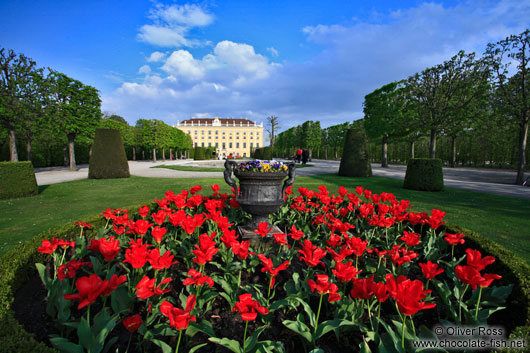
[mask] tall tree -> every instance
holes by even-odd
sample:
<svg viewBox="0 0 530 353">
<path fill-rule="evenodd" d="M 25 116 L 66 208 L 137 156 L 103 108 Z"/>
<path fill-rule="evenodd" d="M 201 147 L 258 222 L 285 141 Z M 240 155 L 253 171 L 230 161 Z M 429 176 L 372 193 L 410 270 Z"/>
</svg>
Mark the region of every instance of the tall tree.
<svg viewBox="0 0 530 353">
<path fill-rule="evenodd" d="M 474 90 L 478 81 L 483 82 L 484 78 L 488 74 L 484 67 L 483 60 L 475 61 L 475 53 L 466 54 L 462 50 L 448 61 L 427 69 L 408 78 L 405 84 L 408 94 L 408 99 L 414 102 L 417 109 L 417 118 L 419 122 L 430 133 L 429 158 L 436 158 L 436 139 L 451 115 L 456 116 L 460 110 L 464 109 L 476 96 L 478 92 Z"/>
<path fill-rule="evenodd" d="M 36 62 L 22 54 L 18 55 L 12 50 L 7 50 L 1 47 L 0 52 L 0 122 L 4 128 L 8 131 L 10 156 L 10 161 L 18 161 L 18 154 L 16 146 L 16 129 L 25 118 L 28 107 L 28 101 L 34 100 L 35 91 L 38 87 L 34 83 L 36 82 L 35 75 L 42 74 L 42 69 L 36 69 Z"/>
<path fill-rule="evenodd" d="M 74 143 L 76 136 L 81 135 L 90 136 L 97 126 L 101 116 L 101 101 L 99 97 L 98 92 L 95 88 L 87 85 L 83 85 L 80 81 L 73 79 L 61 73 L 55 71 L 51 71 L 49 77 L 51 88 L 51 98 L 53 106 L 54 122 L 59 131 L 63 132 L 66 136 L 68 141 L 68 151 L 70 168 L 71 172 L 76 170 L 76 165 Z"/>
<path fill-rule="evenodd" d="M 518 124 L 519 128 L 518 154 L 516 184 L 522 184 L 524 177 L 524 173 L 526 158 L 526 151 L 530 113 L 530 30 L 529 29 L 518 35 L 512 35 L 494 44 L 489 43 L 484 55 L 492 70 L 493 78 L 493 82 L 496 92 L 496 104 L 500 107 L 502 111 Z M 516 64 L 515 68 L 512 68 L 512 64 Z"/>
<path fill-rule="evenodd" d="M 276 116 L 268 116 L 266 120 L 266 131 L 268 132 L 270 144 L 271 147 L 274 146 L 276 134 L 280 128 L 279 122 L 279 118 Z"/>
<path fill-rule="evenodd" d="M 364 127 L 369 138 L 374 139 L 381 139 L 381 167 L 388 167 L 388 143 L 390 139 L 404 136 L 409 133 L 411 126 L 404 113 L 406 104 L 400 82 L 393 82 L 380 88 L 365 96 L 363 111 L 365 115 L 364 120 Z"/>
</svg>

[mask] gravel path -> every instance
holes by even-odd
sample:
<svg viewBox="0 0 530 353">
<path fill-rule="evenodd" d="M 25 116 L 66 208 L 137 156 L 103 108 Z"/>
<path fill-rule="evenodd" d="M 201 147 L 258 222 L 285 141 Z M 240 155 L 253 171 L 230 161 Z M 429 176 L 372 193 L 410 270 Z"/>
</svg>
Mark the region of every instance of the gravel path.
<svg viewBox="0 0 530 353">
<path fill-rule="evenodd" d="M 515 172 L 511 170 L 468 168 L 444 168 L 444 183 L 446 187 L 513 197 L 530 200 L 530 188 L 511 184 L 515 178 Z M 162 168 L 150 168 L 159 165 L 178 165 L 212 167 L 223 167 L 223 161 L 203 161 L 183 160 L 167 161 L 154 162 L 150 161 L 129 161 L 130 175 L 145 177 L 182 178 L 223 177 L 222 172 L 199 172 L 179 171 Z M 79 165 L 77 171 L 71 172 L 66 167 L 39 168 L 35 169 L 38 185 L 46 185 L 88 178 L 88 165 Z M 297 176 L 308 176 L 333 173 L 338 172 L 340 162 L 325 160 L 313 160 L 310 167 L 297 169 Z M 404 179 L 406 166 L 400 165 L 392 165 L 388 168 L 381 168 L 379 164 L 372 164 L 373 175 L 400 179 Z"/>
</svg>

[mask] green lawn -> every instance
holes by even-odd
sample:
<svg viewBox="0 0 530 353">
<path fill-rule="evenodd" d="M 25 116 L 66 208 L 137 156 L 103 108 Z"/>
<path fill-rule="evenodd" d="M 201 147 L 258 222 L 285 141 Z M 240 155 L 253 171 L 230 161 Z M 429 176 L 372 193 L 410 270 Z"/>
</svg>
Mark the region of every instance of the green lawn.
<svg viewBox="0 0 530 353">
<path fill-rule="evenodd" d="M 183 171 L 204 172 L 221 172 L 225 170 L 225 168 L 221 168 L 209 167 L 211 168 L 203 167 L 179 166 L 175 165 L 175 166 L 160 165 L 158 166 L 154 166 L 150 168 L 163 168 L 175 170 L 179 171 Z"/>
<path fill-rule="evenodd" d="M 0 201 L 0 256 L 18 243 L 28 239 L 42 231 L 100 213 L 110 207 L 115 208 L 148 202 L 155 198 L 160 199 L 167 190 L 179 191 L 195 184 L 206 186 L 206 192 L 210 193 L 209 184 L 219 184 L 223 192 L 230 190 L 222 178 L 178 179 L 132 177 L 127 179 L 82 180 L 40 187 L 39 194 L 34 197 Z M 377 193 L 384 191 L 394 193 L 398 198 L 410 200 L 413 206 L 410 210 L 428 212 L 435 207 L 447 212 L 445 220 L 476 231 L 508 248 L 530 263 L 530 201 L 453 189 L 435 193 L 406 190 L 401 188 L 402 181 L 393 179 L 379 177 L 365 178 L 349 178 L 332 175 L 321 175 L 296 178 L 295 189 L 299 186 L 315 189 L 320 185 L 326 185 L 330 191 L 336 193 L 341 185 L 351 190 L 360 185 Z"/>
</svg>

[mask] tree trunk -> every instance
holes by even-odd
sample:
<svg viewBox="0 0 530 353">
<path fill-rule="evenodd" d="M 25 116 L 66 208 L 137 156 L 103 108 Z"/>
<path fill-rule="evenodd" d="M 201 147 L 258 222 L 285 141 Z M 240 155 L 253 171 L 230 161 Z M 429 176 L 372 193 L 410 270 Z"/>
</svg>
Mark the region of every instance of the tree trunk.
<svg viewBox="0 0 530 353">
<path fill-rule="evenodd" d="M 145 152 L 142 148 L 142 160 L 145 160 Z"/>
<path fill-rule="evenodd" d="M 26 142 L 27 160 L 31 162 L 32 162 L 32 138 L 30 134 L 28 134 Z"/>
<path fill-rule="evenodd" d="M 410 153 L 411 157 L 409 158 L 414 159 L 415 157 L 415 143 L 416 142 L 412 141 L 410 143 Z"/>
<path fill-rule="evenodd" d="M 68 144 L 69 158 L 70 164 L 69 162 L 69 167 L 70 171 L 76 171 L 76 165 L 75 156 L 74 143 L 75 135 L 73 134 L 69 134 L 67 135 L 68 139 Z"/>
<path fill-rule="evenodd" d="M 165 154 L 165 147 L 163 147 L 162 150 L 162 158 L 164 162 L 166 161 Z"/>
<path fill-rule="evenodd" d="M 11 131 L 11 129 L 8 131 L 9 135 L 9 143 L 10 157 L 10 161 L 19 161 L 18 156 L 16 145 L 16 140 L 15 131 L 13 128 Z"/>
<path fill-rule="evenodd" d="M 381 167 L 388 168 L 388 140 L 386 136 L 383 136 L 382 138 L 382 142 Z"/>
<path fill-rule="evenodd" d="M 528 120 L 520 125 L 520 130 L 519 153 L 519 158 L 518 163 L 516 180 L 516 184 L 521 185 L 524 180 L 524 173 L 526 158 L 526 149 L 528 134 L 528 128 L 529 124 Z"/>
<path fill-rule="evenodd" d="M 68 146 L 66 143 L 63 147 L 64 161 L 64 165 L 65 167 L 68 166 L 69 162 L 68 151 Z"/>
<path fill-rule="evenodd" d="M 456 136 L 452 136 L 451 138 L 452 146 L 452 151 L 450 167 L 453 168 L 457 167 L 456 166 Z"/>
<path fill-rule="evenodd" d="M 89 160 L 91 158 L 92 154 L 92 146 L 93 148 L 92 144 L 90 144 L 89 149 Z"/>
<path fill-rule="evenodd" d="M 433 129 L 431 129 L 430 134 L 429 156 L 429 158 L 436 158 L 436 131 Z"/>
<path fill-rule="evenodd" d="M 156 148 L 153 148 L 153 162 L 154 162 L 158 161 L 156 159 Z"/>
<path fill-rule="evenodd" d="M 171 147 L 169 151 L 170 153 L 170 160 L 173 160 L 173 151 Z"/>
<path fill-rule="evenodd" d="M 133 161 L 136 161 L 136 158 L 135 147 L 132 147 L 132 151 L 133 155 L 132 158 L 133 156 Z"/>
</svg>

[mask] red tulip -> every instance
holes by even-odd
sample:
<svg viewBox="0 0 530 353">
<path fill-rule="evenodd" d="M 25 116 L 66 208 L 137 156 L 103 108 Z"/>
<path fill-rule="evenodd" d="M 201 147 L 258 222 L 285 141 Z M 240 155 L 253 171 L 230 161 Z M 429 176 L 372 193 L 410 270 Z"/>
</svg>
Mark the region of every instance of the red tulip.
<svg viewBox="0 0 530 353">
<path fill-rule="evenodd" d="M 107 296 L 109 295 L 122 284 L 127 281 L 127 277 L 124 275 L 118 276 L 117 274 L 113 274 L 110 279 L 111 280 L 105 281 L 108 282 L 107 288 L 103 291 L 102 296 Z"/>
<path fill-rule="evenodd" d="M 84 262 L 80 260 L 73 259 L 66 264 L 61 265 L 57 270 L 57 277 L 61 282 L 65 278 L 74 278 L 78 269 L 85 265 L 92 266 L 92 264 L 88 262 Z"/>
<path fill-rule="evenodd" d="M 258 225 L 258 229 L 253 231 L 261 237 L 266 237 L 269 232 L 272 228 L 269 229 L 268 227 L 268 223 L 266 222 L 260 222 Z"/>
<path fill-rule="evenodd" d="M 174 257 L 169 250 L 165 251 L 161 257 L 160 252 L 157 248 L 150 251 L 148 255 L 148 260 L 151 265 L 153 269 L 157 270 L 166 269 L 172 266 L 174 264 L 179 262 L 177 260 L 173 261 Z"/>
<path fill-rule="evenodd" d="M 98 247 L 99 251 L 103 256 L 106 261 L 113 261 L 118 254 L 120 249 L 119 242 L 120 241 L 113 236 L 110 236 L 108 240 L 104 238 L 100 238 L 99 240 Z"/>
<path fill-rule="evenodd" d="M 412 247 L 418 245 L 420 242 L 421 235 L 416 233 L 404 231 L 404 236 L 398 239 L 405 242 L 407 246 Z"/>
<path fill-rule="evenodd" d="M 141 207 L 139 207 L 138 212 L 139 215 L 143 218 L 144 218 L 149 214 L 150 208 L 145 205 Z"/>
<path fill-rule="evenodd" d="M 254 255 L 255 253 L 249 251 L 250 242 L 249 241 L 245 241 L 239 242 L 235 240 L 231 243 L 230 247 L 233 253 L 237 256 L 242 260 L 246 259 L 247 258 L 249 254 Z"/>
<path fill-rule="evenodd" d="M 167 233 L 167 229 L 164 227 L 155 226 L 152 230 L 151 233 L 153 237 L 157 243 L 161 243 L 163 236 Z"/>
<path fill-rule="evenodd" d="M 131 264 L 132 267 L 136 269 L 143 267 L 147 261 L 148 257 L 148 244 L 143 244 L 142 239 L 138 239 L 138 241 L 130 240 L 130 246 L 125 252 L 125 260 L 122 262 Z"/>
<path fill-rule="evenodd" d="M 157 212 L 152 214 L 151 216 L 155 222 L 156 223 L 159 225 L 160 225 L 165 222 L 167 215 L 168 217 L 169 212 L 162 210 L 157 211 Z"/>
<path fill-rule="evenodd" d="M 194 322 L 196 320 L 195 316 L 191 316 L 190 314 L 193 309 L 195 305 L 196 299 L 195 295 L 191 295 L 187 297 L 186 305 L 184 310 L 179 308 L 174 307 L 170 302 L 166 301 L 162 302 L 160 306 L 160 312 L 165 316 L 169 318 L 170 322 L 170 326 L 177 330 L 184 330 L 188 328 L 190 322 Z"/>
<path fill-rule="evenodd" d="M 239 296 L 239 301 L 237 301 L 233 309 L 234 312 L 237 311 L 241 314 L 242 321 L 254 321 L 257 317 L 257 312 L 263 315 L 267 315 L 269 312 L 269 310 L 261 305 L 257 300 L 253 300 L 251 293 L 247 293 Z"/>
<path fill-rule="evenodd" d="M 53 239 L 50 243 L 50 240 L 46 239 L 42 241 L 41 248 L 40 246 L 37 250 L 38 252 L 48 254 L 52 254 L 56 249 L 58 245 L 56 240 L 54 236 Z"/>
<path fill-rule="evenodd" d="M 327 249 L 330 254 L 331 252 L 332 258 L 333 256 L 334 261 L 338 262 L 342 262 L 344 259 L 352 254 L 353 254 L 353 250 L 348 247 L 347 245 L 343 245 L 339 253 L 328 247 Z"/>
<path fill-rule="evenodd" d="M 430 261 L 426 262 L 428 263 L 419 263 L 420 268 L 421 267 L 423 274 L 426 279 L 431 280 L 436 276 L 439 274 L 444 272 L 444 269 L 439 268 L 437 264 L 433 263 Z"/>
<path fill-rule="evenodd" d="M 109 281 L 105 281 L 100 278 L 97 274 L 93 274 L 88 277 L 81 277 L 76 280 L 75 285 L 79 293 L 77 294 L 72 294 L 64 295 L 64 299 L 69 300 L 78 300 L 79 302 L 78 309 L 82 309 L 84 307 L 94 303 L 97 298 L 104 292 L 109 284 Z"/>
<path fill-rule="evenodd" d="M 260 272 L 265 272 L 270 274 L 271 278 L 270 283 L 271 290 L 274 286 L 275 280 L 275 276 L 277 276 L 280 271 L 287 269 L 290 263 L 288 260 L 285 261 L 274 269 L 272 259 L 270 259 L 266 257 L 262 254 L 258 254 L 258 257 L 262 263 L 263 267 Z"/>
<path fill-rule="evenodd" d="M 128 331 L 130 332 L 134 332 L 135 331 L 141 326 L 143 322 L 139 314 L 135 314 L 137 315 L 127 317 L 123 320 L 123 324 Z"/>
<path fill-rule="evenodd" d="M 310 240 L 306 239 L 303 244 L 302 249 L 297 251 L 304 256 L 300 256 L 300 260 L 303 260 L 309 267 L 314 267 L 320 264 L 325 267 L 325 265 L 320 259 L 326 256 L 327 252 L 319 247 L 313 245 Z"/>
<path fill-rule="evenodd" d="M 316 279 L 316 282 L 311 279 L 307 281 L 310 288 L 311 292 L 317 291 L 320 295 L 329 294 L 328 302 L 332 302 L 340 300 L 341 298 L 339 293 L 337 293 L 338 287 L 334 284 L 329 282 L 329 277 L 326 275 L 315 275 Z"/>
<path fill-rule="evenodd" d="M 291 228 L 291 232 L 288 234 L 292 239 L 297 240 L 298 240 L 304 236 L 304 235 L 303 231 L 298 230 L 295 226 L 296 225 L 292 225 Z"/>
<path fill-rule="evenodd" d="M 216 236 L 216 232 L 212 232 L 211 236 L 205 233 L 199 236 L 199 245 L 195 245 L 196 250 L 190 251 L 196 256 L 192 261 L 199 264 L 199 265 L 203 265 L 212 260 L 213 256 L 217 253 L 218 249 L 214 247 L 218 244 L 213 240 Z"/>
<path fill-rule="evenodd" d="M 451 245 L 455 246 L 453 245 L 464 244 L 466 240 L 462 239 L 466 236 L 464 234 L 460 233 L 453 234 L 447 233 L 443 233 L 445 234 L 445 236 L 444 240 Z"/>
<path fill-rule="evenodd" d="M 192 276 L 187 278 L 183 281 L 183 285 L 187 286 L 192 285 L 203 286 L 201 285 L 208 284 L 210 288 L 213 287 L 214 283 L 213 279 L 210 277 L 206 275 L 202 275 L 202 273 L 194 269 L 190 269 L 187 274 L 187 275 Z"/>
<path fill-rule="evenodd" d="M 131 221 L 129 224 L 130 231 L 134 233 L 135 234 L 142 236 L 146 234 L 148 230 L 153 224 L 148 222 L 147 220 L 140 219 L 135 222 Z"/>
<path fill-rule="evenodd" d="M 455 274 L 460 280 L 462 282 L 471 286 L 472 289 L 475 290 L 479 284 L 483 282 L 485 278 L 483 278 L 475 267 L 467 265 L 461 266 L 459 265 L 455 267 Z"/>
<path fill-rule="evenodd" d="M 369 299 L 374 293 L 374 287 L 373 275 L 372 277 L 363 279 L 359 279 L 355 278 L 352 279 L 353 287 L 350 293 L 353 298 L 360 299 Z"/>
<path fill-rule="evenodd" d="M 163 294 L 169 292 L 170 290 L 169 288 L 165 289 L 161 289 L 160 287 L 165 284 L 170 282 L 173 280 L 170 278 L 164 278 L 156 288 L 155 286 L 156 278 L 151 279 L 147 276 L 144 276 L 139 282 L 136 286 L 136 294 L 139 299 L 146 299 L 152 296 Z"/>
<path fill-rule="evenodd" d="M 345 283 L 353 280 L 354 277 L 358 275 L 361 271 L 358 271 L 356 267 L 352 265 L 352 261 L 350 261 L 346 263 L 337 262 L 335 265 L 335 269 L 332 270 L 333 273 L 339 281 Z"/>
<path fill-rule="evenodd" d="M 197 192 L 202 190 L 202 187 L 200 185 L 196 185 L 190 188 L 190 192 L 191 194 L 195 194 Z"/>
<path fill-rule="evenodd" d="M 486 266 L 495 262 L 495 258 L 491 256 L 486 256 L 482 258 L 482 254 L 478 251 L 471 249 L 466 249 L 467 259 L 467 264 L 477 269 L 477 271 L 480 271 L 486 267 Z"/>
<path fill-rule="evenodd" d="M 358 257 L 360 257 L 365 252 L 367 245 L 367 241 L 363 241 L 359 238 L 354 236 L 350 237 L 346 237 L 345 240 L 347 245 L 353 250 L 353 254 L 354 254 Z"/>
<path fill-rule="evenodd" d="M 223 235 L 220 239 L 225 245 L 228 248 L 230 248 L 232 243 L 237 240 L 238 236 L 239 238 L 238 234 L 236 237 L 236 231 L 234 230 L 225 229 L 224 231 L 223 229 Z"/>
<path fill-rule="evenodd" d="M 407 279 L 399 283 L 397 286 L 396 298 L 395 298 L 400 312 L 408 316 L 413 315 L 419 311 L 422 310 L 434 308 L 437 305 L 434 303 L 428 303 L 420 301 L 426 298 L 426 294 L 431 291 L 424 291 L 422 282 L 418 280 L 411 280 Z"/>
<path fill-rule="evenodd" d="M 441 225 L 445 224 L 445 222 L 441 222 L 443 218 L 444 218 L 446 213 L 440 210 L 436 209 L 432 209 L 431 215 L 429 219 L 428 218 L 428 223 L 432 229 L 436 229 Z"/>
</svg>

